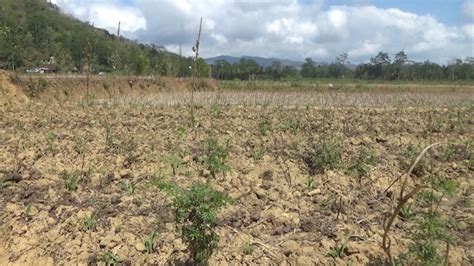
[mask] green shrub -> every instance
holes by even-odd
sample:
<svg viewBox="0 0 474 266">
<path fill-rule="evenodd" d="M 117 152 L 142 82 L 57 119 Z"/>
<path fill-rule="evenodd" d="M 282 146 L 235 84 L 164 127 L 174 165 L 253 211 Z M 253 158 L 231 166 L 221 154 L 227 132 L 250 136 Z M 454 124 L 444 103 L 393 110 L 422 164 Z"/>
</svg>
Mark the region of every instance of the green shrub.
<svg viewBox="0 0 474 266">
<path fill-rule="evenodd" d="M 206 139 L 206 149 L 204 159 L 204 163 L 206 167 L 210 172 L 213 178 L 218 173 L 222 173 L 225 177 L 225 173 L 229 171 L 230 167 L 227 164 L 228 153 L 229 145 L 229 141 L 227 141 L 225 145 L 220 145 L 217 140 L 213 138 Z"/>
<path fill-rule="evenodd" d="M 362 178 L 368 176 L 369 173 L 372 167 L 376 165 L 377 157 L 375 151 L 366 147 L 363 147 L 358 153 L 357 155 L 351 164 L 348 168 L 348 173 L 358 178 L 360 183 Z"/>
<path fill-rule="evenodd" d="M 61 173 L 61 178 L 64 180 L 66 189 L 69 191 L 73 192 L 77 191 L 78 186 L 80 179 L 80 174 L 76 172 L 69 172 L 65 171 Z"/>
<path fill-rule="evenodd" d="M 160 186 L 161 189 L 166 191 L 173 196 L 173 206 L 175 217 L 176 226 L 183 242 L 187 244 L 190 253 L 193 259 L 196 264 L 205 264 L 218 246 L 219 238 L 214 229 L 216 218 L 218 211 L 230 201 L 230 198 L 221 193 L 214 190 L 207 184 L 196 184 L 188 189 L 183 189 L 163 182 Z"/>
<path fill-rule="evenodd" d="M 412 243 L 409 247 L 408 253 L 400 257 L 401 262 L 408 265 L 443 265 L 445 258 L 444 253 L 442 250 L 446 245 L 455 243 L 448 230 L 450 226 L 449 215 L 442 215 L 440 211 L 440 206 L 446 198 L 454 196 L 458 188 L 458 183 L 453 180 L 439 177 L 429 177 L 430 189 L 423 192 L 418 195 L 415 202 L 418 206 L 418 211 L 413 217 L 416 224 L 411 235 Z"/>
<path fill-rule="evenodd" d="M 343 146 L 342 142 L 339 138 L 333 137 L 323 139 L 313 147 L 304 158 L 305 162 L 309 168 L 310 174 L 322 173 L 326 170 L 331 169 L 336 169 L 339 165 L 342 158 Z"/>
<path fill-rule="evenodd" d="M 271 132 L 272 126 L 272 122 L 268 118 L 264 118 L 259 124 L 259 128 L 260 132 L 263 136 L 265 136 L 267 135 L 270 130 Z"/>
</svg>

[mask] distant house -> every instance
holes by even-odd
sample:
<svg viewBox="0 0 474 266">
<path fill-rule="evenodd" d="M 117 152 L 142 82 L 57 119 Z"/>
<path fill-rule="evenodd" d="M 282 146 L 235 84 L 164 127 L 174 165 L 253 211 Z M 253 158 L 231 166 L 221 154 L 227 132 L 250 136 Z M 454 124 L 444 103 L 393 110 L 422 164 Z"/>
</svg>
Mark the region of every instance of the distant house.
<svg viewBox="0 0 474 266">
<path fill-rule="evenodd" d="M 43 64 L 35 68 L 27 70 L 28 73 L 37 73 L 42 74 L 53 73 L 57 72 L 57 70 L 55 66 L 50 64 Z"/>
</svg>

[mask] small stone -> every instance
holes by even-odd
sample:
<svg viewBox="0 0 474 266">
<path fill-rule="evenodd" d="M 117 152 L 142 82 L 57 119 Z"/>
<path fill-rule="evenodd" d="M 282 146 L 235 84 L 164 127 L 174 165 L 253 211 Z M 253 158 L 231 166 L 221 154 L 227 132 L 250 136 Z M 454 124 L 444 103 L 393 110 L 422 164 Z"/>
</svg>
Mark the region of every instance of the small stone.
<svg viewBox="0 0 474 266">
<path fill-rule="evenodd" d="M 190 162 L 191 160 L 191 156 L 188 155 L 182 158 L 182 162 L 185 163 L 185 164 Z"/>
<path fill-rule="evenodd" d="M 266 181 L 262 183 L 261 188 L 266 189 L 264 190 L 268 190 L 271 189 L 272 185 L 271 186 L 271 182 Z"/>
<path fill-rule="evenodd" d="M 211 173 L 209 170 L 206 169 L 202 171 L 202 176 L 205 177 L 209 177 Z"/>
<path fill-rule="evenodd" d="M 268 170 L 264 171 L 261 175 L 260 173 L 260 178 L 266 181 L 272 181 L 273 179 L 273 172 L 271 170 Z"/>
<path fill-rule="evenodd" d="M 468 227 L 467 223 L 463 221 L 459 221 L 461 222 L 458 222 L 457 226 L 459 230 L 466 230 Z"/>
<path fill-rule="evenodd" d="M 314 265 L 314 264 L 311 260 L 311 258 L 304 256 L 299 256 L 297 259 L 297 260 L 296 264 L 300 266 L 305 265 Z"/>
<path fill-rule="evenodd" d="M 136 243 L 135 247 L 138 252 L 144 252 L 146 250 L 145 246 L 143 242 L 140 242 Z"/>
<path fill-rule="evenodd" d="M 318 194 L 322 193 L 321 192 L 321 189 L 317 188 L 318 189 L 315 189 L 309 192 L 308 195 L 311 196 Z"/>
<path fill-rule="evenodd" d="M 114 235 L 109 235 L 100 241 L 100 247 L 105 248 L 111 249 L 118 245 L 121 241 L 121 240 L 118 236 Z"/>
<path fill-rule="evenodd" d="M 112 195 L 111 202 L 113 204 L 118 204 L 122 201 L 121 200 L 120 196 L 116 195 L 114 195 L 113 197 Z"/>
<path fill-rule="evenodd" d="M 297 252 L 299 248 L 299 244 L 296 241 L 292 240 L 288 240 L 282 244 L 283 251 L 286 256 L 288 256 L 293 253 L 295 253 Z"/>
</svg>

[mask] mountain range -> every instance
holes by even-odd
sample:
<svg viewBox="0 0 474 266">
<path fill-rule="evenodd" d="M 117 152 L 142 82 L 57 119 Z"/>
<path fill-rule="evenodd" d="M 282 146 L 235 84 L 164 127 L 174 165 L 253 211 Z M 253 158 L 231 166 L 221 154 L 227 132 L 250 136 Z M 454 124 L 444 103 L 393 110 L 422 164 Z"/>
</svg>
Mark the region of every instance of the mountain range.
<svg viewBox="0 0 474 266">
<path fill-rule="evenodd" d="M 205 59 L 206 63 L 210 64 L 214 64 L 215 62 L 219 60 L 223 60 L 233 64 L 237 62 L 242 59 L 249 59 L 253 60 L 259 65 L 262 67 L 267 67 L 271 66 L 273 62 L 277 61 L 281 62 L 283 66 L 292 66 L 296 68 L 300 68 L 303 63 L 303 62 L 293 60 L 285 59 L 272 58 L 268 58 L 253 56 L 245 56 L 237 57 L 225 55 L 221 55 L 215 57 L 207 58 Z"/>
<path fill-rule="evenodd" d="M 227 61 L 229 63 L 233 64 L 237 62 L 242 59 L 249 59 L 253 60 L 260 66 L 265 68 L 271 66 L 273 62 L 277 61 L 281 62 L 283 66 L 291 66 L 297 68 L 295 69 L 300 69 L 304 62 L 300 61 L 292 60 L 288 59 L 270 58 L 261 57 L 255 56 L 242 56 L 238 57 L 226 55 L 221 55 L 216 57 L 204 58 L 205 62 L 209 64 L 214 64 L 216 61 L 221 60 Z M 358 65 L 349 63 L 345 65 L 348 69 L 354 70 Z M 325 62 L 316 62 L 316 65 L 328 65 L 331 63 Z"/>
</svg>

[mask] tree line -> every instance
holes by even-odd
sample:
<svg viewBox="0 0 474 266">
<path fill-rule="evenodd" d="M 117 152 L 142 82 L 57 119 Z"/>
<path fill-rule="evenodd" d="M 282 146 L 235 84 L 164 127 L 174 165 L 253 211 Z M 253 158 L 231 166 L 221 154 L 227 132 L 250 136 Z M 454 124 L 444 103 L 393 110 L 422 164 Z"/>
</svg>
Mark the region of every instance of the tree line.
<svg viewBox="0 0 474 266">
<path fill-rule="evenodd" d="M 375 56 L 371 58 L 369 63 L 360 64 L 351 68 L 348 59 L 348 53 L 343 53 L 336 58 L 335 62 L 328 64 L 318 64 L 312 58 L 307 58 L 300 68 L 296 68 L 292 66 L 282 65 L 280 61 L 275 61 L 272 65 L 266 68 L 260 67 L 254 60 L 248 59 L 243 59 L 233 64 L 223 60 L 216 61 L 212 66 L 212 76 L 217 79 L 227 80 L 236 79 L 244 80 L 259 79 L 272 79 L 277 80 L 281 79 L 308 78 L 330 78 L 335 79 L 350 78 L 370 80 L 404 80 L 408 81 L 423 80 L 474 80 L 474 57 L 468 57 L 464 60 L 458 59 L 447 65 L 441 65 L 429 61 L 421 62 L 415 62 L 409 59 L 407 55 L 404 51 L 400 51 L 391 59 L 388 53 L 380 52 Z"/>
<path fill-rule="evenodd" d="M 163 47 L 150 44 L 141 44 L 96 28 L 92 25 L 80 21 L 70 16 L 63 14 L 57 6 L 44 0 L 1 0 L 0 11 L 0 69 L 23 71 L 36 67 L 46 63 L 54 66 L 58 72 L 74 72 L 83 73 L 87 70 L 91 70 L 96 73 L 103 72 L 111 73 L 143 75 L 148 74 L 156 74 L 174 76 L 190 76 L 192 71 L 188 68 L 192 64 L 192 60 L 167 51 Z"/>
</svg>

